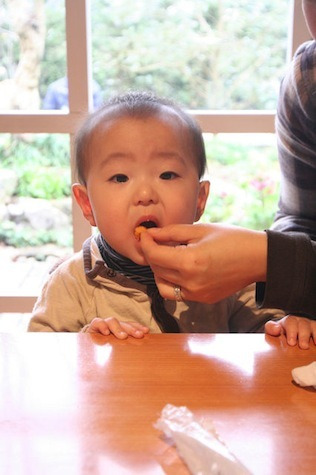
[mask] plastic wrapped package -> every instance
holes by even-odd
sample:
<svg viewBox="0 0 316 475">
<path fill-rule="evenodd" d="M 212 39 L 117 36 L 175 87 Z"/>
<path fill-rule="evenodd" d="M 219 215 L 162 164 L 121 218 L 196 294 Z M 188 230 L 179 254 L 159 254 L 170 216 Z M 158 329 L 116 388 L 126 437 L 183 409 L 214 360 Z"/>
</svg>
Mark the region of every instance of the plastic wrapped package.
<svg viewBox="0 0 316 475">
<path fill-rule="evenodd" d="M 160 417 L 154 427 L 164 432 L 166 436 L 172 439 L 178 451 L 180 456 L 186 464 L 190 472 L 194 475 L 248 475 L 251 473 L 229 450 L 223 442 L 221 442 L 214 429 L 207 430 L 195 419 L 193 414 L 184 406 L 178 407 L 168 404 L 163 408 Z"/>
</svg>

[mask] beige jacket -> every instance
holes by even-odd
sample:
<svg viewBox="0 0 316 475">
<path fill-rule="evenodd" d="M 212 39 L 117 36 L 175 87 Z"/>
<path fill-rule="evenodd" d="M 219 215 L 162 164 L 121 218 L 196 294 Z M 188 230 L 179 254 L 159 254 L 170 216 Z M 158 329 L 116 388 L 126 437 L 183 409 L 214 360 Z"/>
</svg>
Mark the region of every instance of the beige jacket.
<svg viewBox="0 0 316 475">
<path fill-rule="evenodd" d="M 28 331 L 66 332 L 79 332 L 96 317 L 106 318 L 115 317 L 122 321 L 136 321 L 149 327 L 151 333 L 161 332 L 151 312 L 150 300 L 146 292 L 146 287 L 108 268 L 102 260 L 95 239 L 90 240 L 90 250 L 83 259 L 83 251 L 77 253 L 57 267 L 49 277 L 35 305 L 29 326 Z M 255 303 L 254 286 L 252 286 L 213 305 L 193 302 L 185 302 L 165 301 L 166 310 L 178 319 L 181 332 L 205 333 L 248 332 L 263 331 L 263 326 L 266 321 L 276 317 L 282 317 L 283 313 L 277 310 L 257 309 Z"/>
</svg>

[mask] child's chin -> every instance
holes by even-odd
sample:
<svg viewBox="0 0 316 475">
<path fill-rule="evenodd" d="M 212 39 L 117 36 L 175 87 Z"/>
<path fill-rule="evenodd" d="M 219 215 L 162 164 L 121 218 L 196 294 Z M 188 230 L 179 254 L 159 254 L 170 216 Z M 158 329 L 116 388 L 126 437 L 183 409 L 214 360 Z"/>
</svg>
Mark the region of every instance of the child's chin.
<svg viewBox="0 0 316 475">
<path fill-rule="evenodd" d="M 131 259 L 133 262 L 141 266 L 148 266 L 148 264 L 144 256 L 138 254 L 134 256 Z"/>
</svg>

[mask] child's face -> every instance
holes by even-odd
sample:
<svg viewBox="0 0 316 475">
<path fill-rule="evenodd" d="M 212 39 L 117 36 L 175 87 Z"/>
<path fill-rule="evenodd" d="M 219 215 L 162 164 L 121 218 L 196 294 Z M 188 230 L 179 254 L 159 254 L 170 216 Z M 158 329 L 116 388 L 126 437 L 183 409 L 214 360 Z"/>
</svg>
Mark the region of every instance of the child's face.
<svg viewBox="0 0 316 475">
<path fill-rule="evenodd" d="M 123 117 L 112 120 L 106 127 L 100 127 L 94 134 L 89 146 L 86 171 L 86 187 L 75 183 L 73 190 L 77 201 L 90 224 L 97 227 L 111 247 L 121 254 L 140 265 L 147 265 L 146 261 L 141 251 L 140 244 L 135 238 L 134 233 L 135 227 L 146 221 L 152 221 L 158 228 L 170 224 L 191 224 L 200 218 L 205 206 L 209 189 L 209 182 L 199 182 L 196 160 L 192 154 L 187 134 L 177 117 L 170 114 L 166 118 L 154 117 L 143 119 Z"/>
</svg>

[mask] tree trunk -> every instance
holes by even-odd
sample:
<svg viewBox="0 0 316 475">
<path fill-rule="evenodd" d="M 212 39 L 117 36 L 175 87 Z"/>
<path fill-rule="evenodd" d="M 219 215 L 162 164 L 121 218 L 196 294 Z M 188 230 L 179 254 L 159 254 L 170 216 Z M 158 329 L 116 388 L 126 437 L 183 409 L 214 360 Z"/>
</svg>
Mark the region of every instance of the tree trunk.
<svg viewBox="0 0 316 475">
<path fill-rule="evenodd" d="M 0 107 L 3 109 L 11 109 L 36 110 L 40 108 L 39 82 L 40 76 L 41 59 L 44 51 L 46 31 L 45 19 L 44 0 L 33 0 L 32 4 L 24 0 L 9 0 L 8 5 L 8 15 L 11 20 L 13 30 L 17 35 L 19 39 L 20 54 L 18 64 L 13 77 L 0 82 Z"/>
</svg>

